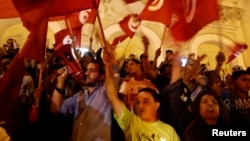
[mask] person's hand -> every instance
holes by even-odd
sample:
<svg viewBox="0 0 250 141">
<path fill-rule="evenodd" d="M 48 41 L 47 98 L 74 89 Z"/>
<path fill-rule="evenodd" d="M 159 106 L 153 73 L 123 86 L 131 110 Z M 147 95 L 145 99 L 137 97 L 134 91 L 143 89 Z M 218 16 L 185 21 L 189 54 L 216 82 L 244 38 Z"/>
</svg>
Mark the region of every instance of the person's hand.
<svg viewBox="0 0 250 141">
<path fill-rule="evenodd" d="M 221 65 L 225 62 L 226 58 L 224 53 L 220 51 L 217 55 L 216 57 L 217 65 Z"/>
<path fill-rule="evenodd" d="M 65 81 L 69 74 L 67 67 L 68 66 L 66 66 L 58 70 L 57 71 L 58 75 L 57 79 L 58 77 L 58 80 L 62 80 Z"/>
<path fill-rule="evenodd" d="M 148 49 L 149 43 L 149 39 L 145 36 L 143 36 L 142 39 L 144 46 L 145 49 Z"/>
<path fill-rule="evenodd" d="M 112 54 L 112 52 L 111 54 L 108 50 L 104 50 L 103 53 L 103 62 L 105 66 L 109 66 L 109 65 L 113 64 L 114 60 L 114 58 Z"/>
<path fill-rule="evenodd" d="M 155 52 L 155 57 L 158 58 L 160 56 L 161 52 L 161 48 L 158 48 Z"/>
</svg>

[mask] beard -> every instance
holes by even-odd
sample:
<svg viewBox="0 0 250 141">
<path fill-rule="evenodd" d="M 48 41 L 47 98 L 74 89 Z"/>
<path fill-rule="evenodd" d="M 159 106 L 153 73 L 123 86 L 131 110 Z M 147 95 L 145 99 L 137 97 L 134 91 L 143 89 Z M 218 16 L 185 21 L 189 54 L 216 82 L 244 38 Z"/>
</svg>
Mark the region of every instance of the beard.
<svg viewBox="0 0 250 141">
<path fill-rule="evenodd" d="M 84 82 L 85 86 L 90 87 L 94 87 L 96 85 L 97 81 L 95 80 L 89 79 L 91 78 L 86 78 L 85 80 L 85 84 Z"/>
</svg>

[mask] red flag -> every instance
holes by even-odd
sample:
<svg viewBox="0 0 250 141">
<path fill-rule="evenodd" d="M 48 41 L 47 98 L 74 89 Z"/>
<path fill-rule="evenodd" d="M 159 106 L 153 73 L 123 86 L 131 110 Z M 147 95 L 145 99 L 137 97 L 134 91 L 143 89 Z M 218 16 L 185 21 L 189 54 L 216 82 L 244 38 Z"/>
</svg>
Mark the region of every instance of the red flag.
<svg viewBox="0 0 250 141">
<path fill-rule="evenodd" d="M 76 12 L 86 9 L 91 9 L 89 8 L 96 9 L 97 9 L 97 4 L 95 0 L 48 0 L 46 1 L 50 1 L 50 7 L 48 11 L 47 17 L 59 16 L 60 15 L 65 15 Z"/>
<path fill-rule="evenodd" d="M 138 2 L 140 0 L 122 0 L 127 4 L 134 3 L 134 2 Z"/>
<path fill-rule="evenodd" d="M 177 22 L 171 27 L 170 26 L 170 31 L 173 36 L 176 40 L 184 41 L 188 40 L 194 36 L 197 32 L 209 23 L 215 20 L 219 19 L 219 12 L 217 2 L 217 0 L 186 0 L 186 2 L 184 6 L 182 2 L 183 1 L 179 0 L 177 1 L 173 1 L 174 12 L 177 14 L 178 18 Z"/>
<path fill-rule="evenodd" d="M 70 29 L 65 29 L 61 30 L 55 34 L 55 39 L 56 41 L 54 47 L 59 46 L 63 44 L 71 44 L 73 43 L 73 39 L 72 38 L 74 38 L 76 47 L 80 47 L 81 37 L 81 26 L 80 28 L 76 28 L 72 29 L 72 31 L 73 37 L 72 36 L 69 30 Z"/>
<path fill-rule="evenodd" d="M 170 0 L 148 0 L 144 9 L 139 16 L 139 19 L 144 20 L 159 22 L 166 25 L 166 26 L 170 26 L 172 18 L 173 12 L 172 6 L 169 4 L 171 4 Z"/>
<path fill-rule="evenodd" d="M 131 38 L 132 38 L 140 24 L 140 20 L 138 19 L 138 15 L 136 14 L 131 14 L 127 16 L 123 18 L 124 19 L 120 21 L 119 24 L 122 30 Z"/>
<path fill-rule="evenodd" d="M 94 24 L 96 16 L 96 11 L 97 13 L 96 9 L 89 9 L 85 10 L 82 10 L 82 11 L 71 14 L 70 14 L 66 16 L 68 20 L 70 23 L 71 28 L 78 28 L 82 26 L 86 23 L 90 23 Z M 66 24 L 68 27 L 69 29 L 69 25 L 67 25 L 67 21 Z"/>
<path fill-rule="evenodd" d="M 74 36 L 75 40 L 75 43 L 76 47 L 80 47 L 81 39 L 81 29 L 83 25 L 87 22 L 95 22 L 96 10 L 90 9 L 86 9 L 88 10 L 83 10 L 79 12 L 74 13 L 64 16 L 67 27 L 67 29 L 64 29 L 55 34 L 55 39 L 56 41 L 55 46 L 60 45 L 58 44 L 68 43 L 68 44 L 73 42 L 72 37 L 73 36 Z M 70 30 L 72 30 L 72 32 L 71 34 Z M 74 35 L 70 35 L 72 34 Z"/>
<path fill-rule="evenodd" d="M 234 59 L 240 54 L 248 48 L 248 45 L 243 43 L 235 43 L 235 45 L 232 50 L 232 53 L 228 58 L 227 64 L 228 63 L 230 62 Z"/>
<path fill-rule="evenodd" d="M 4 75 L 0 80 L 0 121 L 6 120 L 6 111 L 9 105 L 7 104 L 11 104 L 14 101 L 19 97 L 21 85 L 25 71 L 24 57 L 20 54 L 18 53 L 12 61 L 8 69 Z"/>
<path fill-rule="evenodd" d="M 13 2 L 16 8 L 20 14 L 20 17 L 22 21 L 24 26 L 30 31 L 30 33 L 27 40 L 22 48 L 23 51 L 21 52 L 24 57 L 25 57 L 37 60 L 42 61 L 45 59 L 45 55 L 46 39 L 48 22 L 47 21 L 46 13 L 49 7 L 49 3 L 47 2 L 41 2 L 39 0 L 34 2 L 33 1 L 25 0 L 13 0 Z"/>
<path fill-rule="evenodd" d="M 87 10 L 83 10 L 79 12 L 77 12 L 67 15 L 53 17 L 49 17 L 49 21 L 55 21 L 64 20 L 68 18 L 72 18 L 75 17 L 74 21 L 75 20 L 77 20 L 76 23 L 79 24 L 79 20 L 81 24 L 90 23 L 90 24 L 94 24 L 95 22 L 97 11 L 96 9 L 85 9 Z M 74 26 L 74 22 L 71 22 L 72 27 Z"/>
<path fill-rule="evenodd" d="M 9 18 L 14 18 L 19 17 L 19 14 L 15 8 L 13 4 L 12 0 L 0 0 L 0 19 Z"/>
<path fill-rule="evenodd" d="M 124 34 L 122 35 L 117 37 L 113 39 L 112 44 L 111 42 L 111 46 L 115 47 L 113 46 L 115 46 L 126 39 L 127 37 L 128 39 L 128 35 Z M 110 49 L 112 50 L 115 48 Z"/>
<path fill-rule="evenodd" d="M 131 39 L 134 35 L 137 29 L 140 24 L 140 20 L 138 19 L 138 15 L 136 14 L 132 14 L 128 15 L 122 19 L 119 23 L 119 25 L 124 32 L 125 33 L 113 39 L 112 44 L 111 42 L 112 50 L 113 50 L 117 44 L 121 42 L 127 38 L 130 37 Z"/>
</svg>

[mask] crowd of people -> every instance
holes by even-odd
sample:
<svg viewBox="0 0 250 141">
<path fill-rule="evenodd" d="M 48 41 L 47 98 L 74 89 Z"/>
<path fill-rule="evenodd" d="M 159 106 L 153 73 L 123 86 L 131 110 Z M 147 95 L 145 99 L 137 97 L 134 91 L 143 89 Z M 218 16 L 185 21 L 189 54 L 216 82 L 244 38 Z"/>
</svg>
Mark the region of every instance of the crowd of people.
<svg viewBox="0 0 250 141">
<path fill-rule="evenodd" d="M 34 60 L 25 59 L 26 70 L 20 90 L 20 96 L 8 110 L 8 119 L 5 121 L 0 121 L 0 139 L 15 141 L 33 140 L 40 141 L 138 141 L 202 141 L 211 140 L 211 128 L 233 129 L 240 126 L 243 131 L 245 126 L 250 126 L 250 68 L 244 69 L 242 68 L 232 69 L 232 73 L 225 74 L 225 78 L 221 76 L 222 66 L 226 60 L 225 54 L 221 51 L 216 56 L 216 66 L 214 70 L 208 70 L 205 64 L 201 64 L 202 60 L 207 56 L 203 55 L 199 56 L 195 59 L 192 53 L 189 55 L 186 66 L 182 66 L 180 59 L 179 52 L 175 52 L 171 50 L 166 50 L 164 62 L 156 63 L 161 53 L 161 47 L 155 51 L 154 60 L 149 60 L 149 55 L 148 48 L 150 43 L 147 37 L 142 37 L 142 41 L 144 46 L 144 52 L 137 58 L 134 54 L 130 54 L 128 58 L 124 58 L 115 59 L 114 54 L 105 47 L 98 50 L 97 52 L 91 51 L 86 52 L 83 56 L 76 59 L 79 66 L 84 73 L 84 77 L 80 80 L 75 78 L 68 68 L 66 63 L 59 57 L 54 55 L 54 49 L 47 49 L 46 54 L 45 65 L 42 77 L 42 84 L 39 86 L 39 79 L 41 63 Z M 13 39 L 9 39 L 5 47 L 1 48 L 0 61 L 0 74 L 2 78 L 15 56 L 18 52 Z"/>
</svg>

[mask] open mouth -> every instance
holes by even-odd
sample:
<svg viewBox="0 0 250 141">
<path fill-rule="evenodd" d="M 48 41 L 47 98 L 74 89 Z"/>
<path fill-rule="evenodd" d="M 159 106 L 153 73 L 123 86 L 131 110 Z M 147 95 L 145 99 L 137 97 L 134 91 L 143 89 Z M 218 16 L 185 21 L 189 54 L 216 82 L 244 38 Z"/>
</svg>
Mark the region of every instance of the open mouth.
<svg viewBox="0 0 250 141">
<path fill-rule="evenodd" d="M 208 110 L 209 112 L 213 112 L 215 110 L 213 108 L 209 107 Z"/>
</svg>

